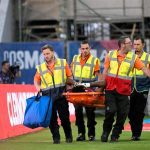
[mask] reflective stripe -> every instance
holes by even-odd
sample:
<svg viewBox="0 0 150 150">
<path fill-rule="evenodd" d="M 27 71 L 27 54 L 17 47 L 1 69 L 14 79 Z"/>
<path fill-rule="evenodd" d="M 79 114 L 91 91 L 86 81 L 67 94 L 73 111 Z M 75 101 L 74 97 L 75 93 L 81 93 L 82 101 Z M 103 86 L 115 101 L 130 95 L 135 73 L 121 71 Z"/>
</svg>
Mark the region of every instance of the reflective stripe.
<svg viewBox="0 0 150 150">
<path fill-rule="evenodd" d="M 75 54 L 73 63 L 74 67 L 73 71 L 74 77 L 75 80 L 79 80 L 81 83 L 84 79 L 84 81 L 88 81 L 92 79 L 93 73 L 92 75 L 94 66 L 94 62 L 96 59 L 97 58 L 92 56 L 92 59 L 90 63 L 91 64 L 85 63 L 81 69 L 80 77 L 75 77 L 76 72 L 75 71 L 77 66 L 81 66 L 80 62 L 77 61 L 77 60 L 79 56 L 80 55 L 76 55 Z M 84 66 L 85 68 L 85 66 L 90 68 L 90 72 L 88 80 L 86 77 L 86 79 L 84 78 L 83 80 L 82 75 L 82 71 Z M 94 79 L 95 81 L 95 78 Z"/>
<path fill-rule="evenodd" d="M 47 88 L 48 86 L 48 85 L 46 81 L 43 76 L 45 74 L 43 74 L 41 66 L 39 66 L 39 71 L 41 75 L 41 77 L 43 81 L 46 86 Z"/>
<path fill-rule="evenodd" d="M 55 70 L 58 70 L 65 69 L 64 64 L 62 59 L 61 61 L 61 65 L 64 65 L 60 67 L 55 67 Z"/>
<path fill-rule="evenodd" d="M 84 68 L 81 68 L 80 81 L 79 79 L 80 84 L 82 81 L 82 69 Z"/>
<path fill-rule="evenodd" d="M 91 67 L 91 64 L 86 64 L 83 66 Z M 75 65 L 80 65 L 80 62 L 76 62 L 76 63 L 73 64 Z M 94 66 L 93 64 L 92 66 Z M 93 60 L 92 59 L 92 61 L 93 61 Z"/>
<path fill-rule="evenodd" d="M 111 51 L 110 53 L 110 57 L 111 59 L 114 51 Z"/>
<path fill-rule="evenodd" d="M 50 89 L 54 89 L 54 87 L 53 85 L 51 86 L 50 86 L 46 88 L 40 89 L 43 91 L 49 90 Z M 56 86 L 55 84 L 55 88 L 60 87 L 62 87 L 66 85 L 64 84 L 57 84 Z"/>
<path fill-rule="evenodd" d="M 77 54 L 74 58 L 74 69 L 73 74 L 75 75 L 76 66 L 81 64 L 79 63 L 81 62 L 77 62 L 77 56 L 78 58 Z M 82 82 L 82 78 L 81 77 L 82 73 L 82 69 L 81 67 L 81 72 L 79 80 L 79 82 Z M 76 78 L 75 76 L 74 79 Z"/>
<path fill-rule="evenodd" d="M 145 60 L 143 62 L 145 65 L 145 67 L 148 63 L 149 54 L 147 52 Z"/>
<path fill-rule="evenodd" d="M 111 68 L 108 69 L 108 76 L 115 77 L 117 77 L 123 79 L 131 80 L 132 78 L 133 77 L 129 77 L 129 75 L 134 65 L 136 55 L 134 54 L 132 54 L 132 59 L 130 60 L 128 60 L 126 56 L 124 60 L 122 61 L 125 62 L 126 62 L 130 64 L 130 67 L 127 72 L 126 76 L 117 75 L 117 74 L 110 73 Z M 118 62 L 117 58 L 113 58 L 113 53 L 114 55 L 115 51 L 111 51 L 110 54 L 110 61 L 114 61 Z M 116 57 L 115 55 L 114 57 Z M 119 72 L 118 73 L 119 75 Z"/>
<path fill-rule="evenodd" d="M 132 78 L 133 77 L 126 76 L 122 76 L 118 75 L 119 78 L 122 79 L 131 80 Z"/>
<path fill-rule="evenodd" d="M 80 65 L 80 62 L 76 62 L 73 64 L 77 65 Z"/>
<path fill-rule="evenodd" d="M 61 68 L 62 72 L 62 83 L 66 83 L 65 82 L 64 75 L 65 77 L 64 73 L 65 75 L 64 69 L 65 69 L 64 65 L 64 61 L 62 59 L 61 62 L 61 66 L 63 67 L 55 67 L 57 68 Z"/>
<path fill-rule="evenodd" d="M 39 66 L 38 65 L 39 69 L 40 74 L 44 74 L 42 72 L 41 66 Z"/>
<path fill-rule="evenodd" d="M 112 58 L 113 53 L 112 51 L 110 57 L 111 61 L 118 61 L 118 59 L 116 58 Z M 136 54 L 133 54 L 132 59 L 132 61 L 125 59 L 122 61 L 129 63 L 131 63 L 133 60 L 133 56 Z M 135 57 L 134 58 L 135 60 Z"/>
<path fill-rule="evenodd" d="M 74 63 L 74 67 L 73 74 L 75 74 L 76 65 L 75 64 L 77 60 L 77 54 L 74 58 L 74 62 L 72 63 Z"/>
<path fill-rule="evenodd" d="M 134 53 L 132 56 L 132 60 L 130 62 L 130 67 L 127 73 L 127 75 L 128 77 L 134 65 L 136 55 Z"/>
<path fill-rule="evenodd" d="M 62 83 L 58 84 L 54 83 L 56 84 L 56 87 L 63 86 L 65 86 L 65 61 L 62 59 L 60 59 L 60 64 L 58 64 L 62 66 L 58 66 L 54 67 L 54 72 L 57 70 L 61 71 L 62 77 L 61 75 Z M 45 74 L 49 73 L 49 71 L 47 67 L 44 69 L 47 69 L 42 72 L 42 65 L 40 65 L 39 67 L 38 65 L 40 75 L 43 83 L 44 85 L 46 87 L 41 89 L 44 90 L 49 89 L 55 87 L 53 85 L 49 85 L 46 81 L 46 79 L 44 77 Z M 47 65 L 45 64 L 43 63 L 43 65 Z M 57 79 L 55 76 L 53 77 Z M 50 74 L 49 77 L 51 78 Z"/>
<path fill-rule="evenodd" d="M 112 58 L 112 56 L 114 52 L 115 51 L 111 51 L 110 54 L 110 61 L 114 61 L 118 62 L 117 58 Z M 111 77 L 116 77 L 116 74 L 114 74 L 110 73 L 111 68 L 109 66 L 108 71 L 108 75 L 113 76 Z"/>
<path fill-rule="evenodd" d="M 111 74 L 113 73 L 108 72 L 108 76 L 115 77 L 116 77 L 116 74 Z"/>
<path fill-rule="evenodd" d="M 117 58 L 112 58 L 109 60 L 114 61 L 118 61 Z"/>
<path fill-rule="evenodd" d="M 64 72 L 65 67 L 63 66 L 61 67 L 55 67 L 54 71 L 55 70 L 62 70 Z M 50 71 L 46 70 L 42 72 L 42 71 L 41 69 L 40 74 L 43 75 L 49 72 Z M 61 64 L 64 65 L 63 61 L 61 59 Z"/>
<path fill-rule="evenodd" d="M 39 74 L 44 74 L 48 73 L 48 70 L 46 70 L 41 73 Z"/>
<path fill-rule="evenodd" d="M 148 77 L 144 75 L 136 75 L 136 78 L 141 78 L 142 79 L 143 78 L 144 79 Z"/>
<path fill-rule="evenodd" d="M 92 70 L 94 66 L 94 62 L 96 59 L 97 58 L 93 57 L 90 65 L 91 65 L 90 68 L 90 79 L 92 79 L 92 72 L 93 74 Z"/>
<path fill-rule="evenodd" d="M 132 61 L 125 59 L 124 58 L 124 62 L 126 62 L 131 64 Z M 133 60 L 133 55 L 132 58 Z"/>
<path fill-rule="evenodd" d="M 145 67 L 148 63 L 149 54 L 143 51 L 143 52 L 140 58 L 141 60 L 145 65 Z M 144 56 L 145 54 L 146 55 L 145 58 Z M 143 61 L 143 56 L 144 57 L 144 59 Z"/>
<path fill-rule="evenodd" d="M 148 62 L 149 55 L 150 54 L 143 52 L 141 57 L 140 59 L 144 64 L 146 68 L 148 66 L 146 65 L 150 62 Z M 137 70 L 139 69 L 134 68 L 134 79 L 136 84 L 136 76 L 142 76 L 145 77 L 143 76 L 147 77 L 146 76 L 143 72 L 142 70 Z"/>
<path fill-rule="evenodd" d="M 117 78 L 122 79 L 131 80 L 132 78 L 133 77 L 126 76 L 122 76 L 118 75 Z M 108 76 L 113 77 L 115 78 L 116 76 L 116 74 L 114 74 L 108 73 Z"/>
</svg>

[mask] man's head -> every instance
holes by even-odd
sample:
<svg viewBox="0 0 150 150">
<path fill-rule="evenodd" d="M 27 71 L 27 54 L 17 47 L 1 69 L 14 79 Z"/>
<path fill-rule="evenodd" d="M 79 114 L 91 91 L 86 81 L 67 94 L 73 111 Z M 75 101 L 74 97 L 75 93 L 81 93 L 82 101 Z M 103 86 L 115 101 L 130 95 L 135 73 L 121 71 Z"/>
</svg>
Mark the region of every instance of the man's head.
<svg viewBox="0 0 150 150">
<path fill-rule="evenodd" d="M 80 48 L 81 54 L 84 58 L 85 57 L 88 55 L 89 55 L 91 49 L 89 45 L 88 41 L 84 40 L 86 41 L 82 41 L 80 45 Z"/>
<path fill-rule="evenodd" d="M 52 46 L 48 45 L 44 45 L 41 49 L 42 53 L 43 54 L 46 61 L 48 62 L 54 59 L 54 50 Z"/>
<path fill-rule="evenodd" d="M 121 50 L 125 53 L 127 53 L 132 50 L 132 44 L 131 39 L 127 36 L 121 36 L 119 40 L 118 41 L 118 45 L 120 50 Z"/>
<path fill-rule="evenodd" d="M 142 52 L 145 45 L 145 43 L 144 38 L 143 38 L 140 36 L 136 36 L 134 39 L 133 46 L 135 50 L 135 53 L 140 54 Z"/>
<path fill-rule="evenodd" d="M 2 65 L 2 71 L 6 73 L 10 70 L 9 69 L 10 65 L 8 61 L 3 61 L 1 65 Z"/>
</svg>

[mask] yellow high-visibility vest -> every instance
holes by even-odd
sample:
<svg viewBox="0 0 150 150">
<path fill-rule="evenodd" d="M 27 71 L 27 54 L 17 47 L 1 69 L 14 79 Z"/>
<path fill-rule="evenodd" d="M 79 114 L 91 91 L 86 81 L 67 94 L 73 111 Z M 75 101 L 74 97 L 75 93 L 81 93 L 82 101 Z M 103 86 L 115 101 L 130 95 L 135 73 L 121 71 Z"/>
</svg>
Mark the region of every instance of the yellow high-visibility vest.
<svg viewBox="0 0 150 150">
<path fill-rule="evenodd" d="M 100 65 L 100 62 L 98 58 L 94 57 L 91 55 L 88 59 L 84 65 L 85 66 L 81 66 L 80 61 L 80 57 L 82 56 L 78 55 L 75 55 L 73 59 L 73 66 L 72 70 L 74 78 L 76 81 L 85 82 L 83 81 L 87 82 L 94 81 L 96 80 L 96 76 L 94 74 L 94 70 L 97 60 Z"/>
<path fill-rule="evenodd" d="M 133 73 L 134 75 L 132 85 L 132 90 L 136 89 L 136 91 L 140 92 L 149 91 L 150 85 L 150 78 L 145 75 L 142 70 L 137 70 L 139 69 L 134 68 L 134 73 Z M 150 61 L 150 54 L 149 54 L 145 52 L 143 52 L 141 57 L 140 60 L 144 63 L 145 67 L 149 67 Z"/>
<path fill-rule="evenodd" d="M 65 68 L 66 64 L 66 60 L 64 59 L 58 59 L 57 57 L 55 65 L 53 72 L 54 81 L 55 83 L 55 87 L 60 87 L 65 86 L 66 80 L 67 76 L 66 78 L 66 72 Z M 49 71 L 45 62 L 42 63 L 42 64 L 36 67 L 37 68 L 37 72 L 40 73 L 41 79 L 41 87 L 42 91 L 48 90 L 49 89 L 54 88 L 52 76 L 50 73 L 50 71 Z"/>
<path fill-rule="evenodd" d="M 132 68 L 133 70 L 135 59 L 136 61 L 137 55 L 135 55 L 132 51 L 128 52 L 128 53 L 123 61 L 121 62 L 120 67 L 119 66 L 119 63 L 117 59 L 117 50 L 113 50 L 115 51 L 110 51 L 108 55 L 109 55 L 110 61 L 110 66 L 108 72 L 108 76 L 116 77 L 117 75 L 117 77 L 122 79 L 131 80 L 133 75 Z M 118 66 L 119 68 L 119 69 L 118 71 Z"/>
<path fill-rule="evenodd" d="M 143 53 L 140 59 L 145 65 L 145 67 L 149 67 L 148 66 L 150 63 L 150 55 L 148 53 L 144 52 Z M 145 76 L 142 70 L 139 70 L 135 68 L 134 71 L 134 75 L 142 77 L 143 76 Z"/>
</svg>

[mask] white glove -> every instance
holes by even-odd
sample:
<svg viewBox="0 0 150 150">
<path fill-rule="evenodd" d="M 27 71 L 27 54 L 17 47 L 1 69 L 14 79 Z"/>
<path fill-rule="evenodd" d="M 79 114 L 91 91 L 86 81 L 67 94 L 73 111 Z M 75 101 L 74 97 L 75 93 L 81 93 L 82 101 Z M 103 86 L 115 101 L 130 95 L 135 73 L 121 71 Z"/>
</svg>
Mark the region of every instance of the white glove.
<svg viewBox="0 0 150 150">
<path fill-rule="evenodd" d="M 78 82 L 74 82 L 74 87 L 78 86 L 79 83 Z"/>
<path fill-rule="evenodd" d="M 81 85 L 87 88 L 90 87 L 90 83 L 81 83 L 77 85 Z"/>
</svg>

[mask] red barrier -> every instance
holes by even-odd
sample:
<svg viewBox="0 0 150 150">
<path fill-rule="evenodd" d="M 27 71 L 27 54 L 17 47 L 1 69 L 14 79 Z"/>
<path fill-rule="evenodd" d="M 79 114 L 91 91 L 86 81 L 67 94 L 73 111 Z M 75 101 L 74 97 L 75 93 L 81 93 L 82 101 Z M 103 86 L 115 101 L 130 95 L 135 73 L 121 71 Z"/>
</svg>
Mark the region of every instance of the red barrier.
<svg viewBox="0 0 150 150">
<path fill-rule="evenodd" d="M 0 84 L 0 139 L 4 139 L 27 133 L 33 132 L 42 129 L 40 128 L 34 129 L 30 129 L 22 125 L 24 117 L 24 115 L 26 104 L 26 99 L 36 94 L 36 90 L 34 86 L 32 85 L 9 85 Z M 71 119 L 73 122 L 75 118 L 74 115 L 74 111 L 71 107 Z"/>
<path fill-rule="evenodd" d="M 30 85 L 9 85 L 0 84 L 0 139 L 4 139 L 15 136 L 35 131 L 40 129 L 35 129 L 33 130 L 23 126 L 22 123 L 23 123 L 25 107 L 26 107 L 26 98 L 30 97 L 34 95 L 35 95 L 36 90 L 35 90 L 34 86 Z"/>
</svg>

